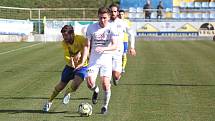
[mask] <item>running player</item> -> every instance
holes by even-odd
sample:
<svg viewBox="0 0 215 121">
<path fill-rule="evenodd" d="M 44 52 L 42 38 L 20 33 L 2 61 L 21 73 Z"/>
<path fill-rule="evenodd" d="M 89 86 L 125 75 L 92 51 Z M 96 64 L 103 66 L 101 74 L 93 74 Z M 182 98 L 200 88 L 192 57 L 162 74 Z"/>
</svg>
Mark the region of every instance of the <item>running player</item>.
<svg viewBox="0 0 215 121">
<path fill-rule="evenodd" d="M 123 38 L 124 42 L 123 40 L 124 48 L 124 49 L 122 57 L 122 73 L 125 73 L 125 68 L 127 63 L 127 59 L 128 45 L 128 40 L 129 36 L 128 38 L 128 33 L 125 32 L 124 35 L 124 40 Z M 127 25 L 130 29 L 132 24 L 128 19 L 125 19 L 125 11 L 123 10 L 119 10 L 119 18 L 123 20 Z"/>
<path fill-rule="evenodd" d="M 89 49 L 87 41 L 83 36 L 77 35 L 74 34 L 74 30 L 72 26 L 66 25 L 61 29 L 61 31 L 64 41 L 63 39 L 62 43 L 64 51 L 64 57 L 67 63 L 65 66 L 63 72 L 62 70 L 61 80 L 55 87 L 53 92 L 48 100 L 45 104 L 43 108 L 44 113 L 49 111 L 52 104 L 53 100 L 66 86 L 70 80 L 74 80 L 71 83 L 71 85 L 67 90 L 63 100 L 63 103 L 66 104 L 69 102 L 70 96 L 70 92 L 72 92 L 76 91 L 85 78 L 87 69 L 88 62 L 87 61 L 88 53 Z"/>
<path fill-rule="evenodd" d="M 113 28 L 109 22 L 110 18 L 110 11 L 108 8 L 103 7 L 99 8 L 98 13 L 99 22 L 96 23 L 88 26 L 87 33 L 86 35 L 91 48 L 90 51 L 89 64 L 87 74 L 87 80 L 88 88 L 92 90 L 94 92 L 92 97 L 92 101 L 94 105 L 95 103 L 96 105 L 98 96 L 99 90 L 98 86 L 96 84 L 96 80 L 98 73 L 100 74 L 100 78 L 102 83 L 102 87 L 104 92 L 104 102 L 101 111 L 102 114 L 106 114 L 108 109 L 108 106 L 111 95 L 111 86 L 110 82 L 112 74 L 112 54 L 115 49 L 116 51 L 117 45 L 117 41 L 116 39 L 118 36 L 116 32 L 113 31 L 117 30 Z"/>
<path fill-rule="evenodd" d="M 115 26 L 116 26 L 119 36 L 117 40 L 118 41 L 117 50 L 114 52 L 113 57 L 113 69 L 112 73 L 113 83 L 115 86 L 117 85 L 120 78 L 121 78 L 122 66 L 122 57 L 124 49 L 124 45 L 123 42 L 124 38 L 124 34 L 126 31 L 129 35 L 130 39 L 129 39 L 131 44 L 130 47 L 129 53 L 132 55 L 136 55 L 136 52 L 134 47 L 135 41 L 134 35 L 130 28 L 123 20 L 118 18 L 119 14 L 119 6 L 116 4 L 111 4 L 109 8 L 110 8 L 111 12 L 111 23 Z"/>
</svg>

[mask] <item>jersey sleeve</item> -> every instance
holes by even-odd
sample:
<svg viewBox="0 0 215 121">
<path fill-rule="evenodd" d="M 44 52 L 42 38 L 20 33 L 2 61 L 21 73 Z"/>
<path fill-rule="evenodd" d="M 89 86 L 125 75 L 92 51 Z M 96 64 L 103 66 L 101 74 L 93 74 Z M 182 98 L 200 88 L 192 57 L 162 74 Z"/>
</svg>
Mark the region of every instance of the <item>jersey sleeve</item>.
<svg viewBox="0 0 215 121">
<path fill-rule="evenodd" d="M 130 48 L 135 48 L 135 36 L 134 32 L 132 28 L 132 23 L 128 20 L 126 23 L 126 30 L 129 36 L 128 36 L 130 43 Z"/>
</svg>

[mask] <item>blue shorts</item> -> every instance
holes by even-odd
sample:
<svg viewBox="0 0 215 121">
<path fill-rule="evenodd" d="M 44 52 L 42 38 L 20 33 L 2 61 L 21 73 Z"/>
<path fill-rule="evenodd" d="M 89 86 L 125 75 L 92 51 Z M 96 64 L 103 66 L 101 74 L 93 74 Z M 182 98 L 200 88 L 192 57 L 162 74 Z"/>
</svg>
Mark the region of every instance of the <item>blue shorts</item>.
<svg viewBox="0 0 215 121">
<path fill-rule="evenodd" d="M 123 42 L 124 46 L 124 52 L 122 53 L 127 53 L 128 51 L 128 42 Z"/>
<path fill-rule="evenodd" d="M 71 67 L 67 65 L 64 67 L 64 69 L 61 76 L 61 81 L 67 84 L 70 80 L 74 79 L 75 75 L 79 76 L 80 77 L 84 80 L 86 76 L 87 72 L 87 67 L 83 67 L 79 69 L 74 71 L 74 68 Z"/>
</svg>

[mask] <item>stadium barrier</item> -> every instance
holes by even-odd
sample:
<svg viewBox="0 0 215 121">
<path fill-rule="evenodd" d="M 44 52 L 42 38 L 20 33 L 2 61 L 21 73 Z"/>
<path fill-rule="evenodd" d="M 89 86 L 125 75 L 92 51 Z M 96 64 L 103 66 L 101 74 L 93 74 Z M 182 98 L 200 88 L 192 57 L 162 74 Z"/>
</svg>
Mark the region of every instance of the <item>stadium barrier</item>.
<svg viewBox="0 0 215 121">
<path fill-rule="evenodd" d="M 28 20 L 14 20 L 4 19 L 0 19 L 0 34 L 7 35 L 29 35 L 32 31 L 33 33 L 33 22 L 32 22 Z"/>
<path fill-rule="evenodd" d="M 97 20 L 97 12 L 98 8 L 26 8 L 10 7 L 0 6 L 0 18 L 4 19 L 23 20 L 29 20 L 33 22 L 34 26 L 34 33 L 41 34 L 43 34 L 44 24 L 44 17 L 46 20 L 57 21 L 55 20 L 60 21 L 88 21 Z"/>
<path fill-rule="evenodd" d="M 87 10 L 89 13 L 88 9 L 81 9 L 70 8 L 72 9 L 62 8 L 54 9 L 50 8 L 46 9 L 46 8 L 37 9 L 23 8 L 1 7 L 0 5 L 0 10 L 5 9 L 10 10 L 8 14 L 6 11 L 0 13 L 0 17 L 3 18 L 6 16 L 1 17 L 5 12 L 9 15 L 13 15 L 17 17 L 13 18 L 1 19 L 6 22 L 7 22 L 6 26 L 2 25 L 0 30 L 4 30 L 0 34 L 1 37 L 0 41 L 41 41 L 45 42 L 50 41 L 58 41 L 62 40 L 60 30 L 65 24 L 72 25 L 74 26 L 77 34 L 85 35 L 85 32 L 88 25 L 95 22 L 97 17 L 92 17 L 97 15 L 97 9 L 92 8 L 91 14 L 93 16 L 85 18 L 88 16 Z M 166 14 L 165 17 L 167 18 L 159 19 L 155 19 L 156 13 L 152 19 L 139 18 L 136 17 L 141 17 L 144 13 L 143 9 L 139 8 L 134 8 L 129 11 L 133 13 L 132 16 L 133 18 L 129 19 L 134 23 L 132 28 L 137 37 L 145 36 L 143 37 L 151 36 L 164 38 L 167 37 L 194 37 L 192 38 L 199 37 L 204 37 L 209 38 L 214 35 L 215 20 L 206 18 L 204 19 L 192 19 L 191 14 L 189 19 L 182 19 L 178 20 L 178 19 L 171 18 L 172 12 L 176 13 L 180 11 L 179 9 L 168 9 L 168 19 Z M 71 18 L 68 10 L 72 11 L 77 10 L 81 10 L 81 17 L 76 15 L 76 18 Z M 25 20 L 18 18 L 19 14 L 13 13 L 12 10 L 16 10 L 17 13 L 22 13 L 18 11 L 25 11 L 23 15 L 29 16 Z M 22 28 L 17 27 L 13 32 L 13 29 L 9 29 L 13 22 L 17 23 L 20 22 L 17 26 L 21 26 Z M 23 23 L 30 23 L 30 29 L 22 29 L 26 25 L 20 24 Z M 50 16 L 57 15 L 59 11 L 63 16 L 54 18 L 56 17 L 51 18 Z M 22 30 L 29 30 L 26 32 L 22 32 Z M 64 17 L 66 14 L 68 18 Z M 64 11 L 65 14 L 60 12 Z M 50 12 L 44 12 L 48 10 Z M 156 12 L 155 8 L 153 11 Z M 195 10 L 199 12 L 199 10 Z M 215 13 L 215 11 L 212 12 Z"/>
<path fill-rule="evenodd" d="M 138 40 L 151 41 L 173 41 L 177 40 L 178 42 L 178 40 L 183 41 L 196 41 L 196 40 L 200 41 L 204 41 L 211 40 L 209 41 L 213 40 L 213 36 L 199 36 L 201 37 L 197 36 L 136 36 L 137 41 Z"/>
<path fill-rule="evenodd" d="M 139 20 L 133 19 L 133 27 L 134 31 L 136 31 L 137 36 L 177 36 L 181 37 L 186 36 L 193 37 L 210 36 L 214 36 L 215 32 L 214 27 L 215 29 L 215 21 L 146 21 L 144 22 Z"/>
</svg>

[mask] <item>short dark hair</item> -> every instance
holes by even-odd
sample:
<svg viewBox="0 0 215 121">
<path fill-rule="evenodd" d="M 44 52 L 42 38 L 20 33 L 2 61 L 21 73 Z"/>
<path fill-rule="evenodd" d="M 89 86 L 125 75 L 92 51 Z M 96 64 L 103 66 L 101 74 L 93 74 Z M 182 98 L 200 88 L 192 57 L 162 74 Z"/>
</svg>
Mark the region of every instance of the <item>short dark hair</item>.
<svg viewBox="0 0 215 121">
<path fill-rule="evenodd" d="M 106 13 L 110 15 L 110 9 L 106 7 L 100 7 L 98 10 L 98 14 L 102 14 Z"/>
<path fill-rule="evenodd" d="M 121 9 L 121 10 L 118 11 L 121 12 L 125 13 L 125 11 Z"/>
<path fill-rule="evenodd" d="M 72 34 L 74 33 L 74 29 L 73 26 L 69 25 L 65 25 L 63 28 L 62 26 L 61 33 L 65 33 Z"/>
<path fill-rule="evenodd" d="M 113 3 L 109 6 L 110 10 L 112 7 L 116 7 L 118 12 L 119 10 L 119 5 L 115 3 Z"/>
</svg>

